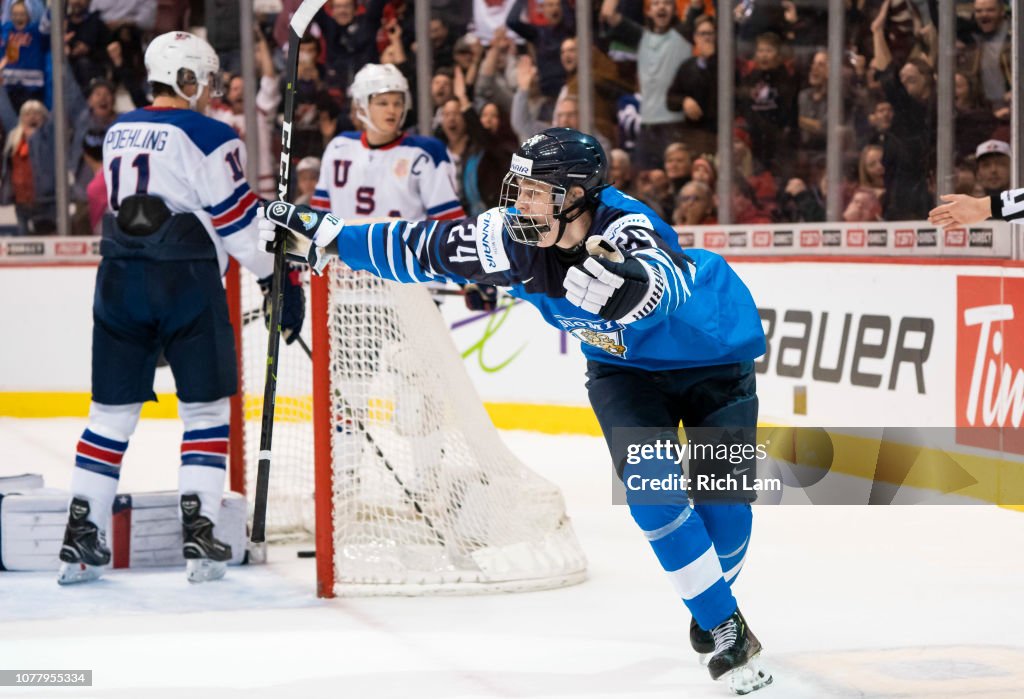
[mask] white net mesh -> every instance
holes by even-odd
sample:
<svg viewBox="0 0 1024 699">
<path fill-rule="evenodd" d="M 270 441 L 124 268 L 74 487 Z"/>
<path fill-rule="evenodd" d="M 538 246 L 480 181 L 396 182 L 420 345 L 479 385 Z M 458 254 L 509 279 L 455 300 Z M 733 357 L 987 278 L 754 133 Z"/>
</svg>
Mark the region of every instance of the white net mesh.
<svg viewBox="0 0 1024 699">
<path fill-rule="evenodd" d="M 578 582 L 584 577 L 586 561 L 576 541 L 558 488 L 529 470 L 507 450 L 489 419 L 465 371 L 442 318 L 425 287 L 385 282 L 334 264 L 329 277 L 329 309 L 333 480 L 334 559 L 337 594 L 404 594 L 539 589 Z M 282 346 L 267 527 L 272 535 L 312 532 L 314 518 L 310 361 L 296 345 Z M 262 321 L 247 325 L 244 340 L 248 483 L 255 483 L 266 337 Z M 254 282 L 243 282 L 247 294 L 259 294 Z M 245 309 L 259 306 L 255 295 Z"/>
<path fill-rule="evenodd" d="M 297 343 L 287 345 L 281 342 L 274 425 L 273 456 L 270 478 L 266 530 L 271 539 L 304 538 L 314 531 L 315 515 L 314 488 L 314 446 L 312 416 L 311 360 Z M 243 324 L 240 358 L 244 418 L 244 447 L 247 489 L 251 508 L 256 481 L 265 378 L 268 334 L 261 309 L 263 298 L 255 277 L 243 269 L 241 273 L 241 309 Z M 308 346 L 311 335 L 308 284 L 307 279 L 307 310 L 302 335 Z"/>
</svg>

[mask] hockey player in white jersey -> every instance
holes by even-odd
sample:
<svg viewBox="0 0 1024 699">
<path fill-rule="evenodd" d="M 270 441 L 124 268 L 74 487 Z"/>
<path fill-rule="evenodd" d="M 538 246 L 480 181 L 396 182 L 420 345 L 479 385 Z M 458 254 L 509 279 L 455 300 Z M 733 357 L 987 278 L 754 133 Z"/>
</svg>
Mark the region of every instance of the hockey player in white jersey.
<svg viewBox="0 0 1024 699">
<path fill-rule="evenodd" d="M 356 120 L 362 123 L 364 131 L 342 133 L 329 143 L 322 157 L 321 175 L 310 206 L 351 218 L 361 217 L 452 220 L 466 216 L 455 189 L 455 170 L 443 143 L 433 137 L 405 134 L 402 129 L 411 101 L 408 81 L 394 65 L 367 64 L 356 75 L 350 88 L 350 94 L 356 110 Z"/>
<path fill-rule="evenodd" d="M 219 58 L 207 42 L 186 32 L 172 32 L 155 38 L 145 53 L 145 64 L 155 99 L 152 106 L 124 114 L 109 128 L 104 141 L 104 164 L 109 210 L 105 216 L 93 308 L 92 399 L 88 424 L 78 444 L 72 479 L 69 518 L 61 551 L 60 584 L 96 579 L 112 558 L 105 542 L 122 461 L 145 401 L 154 400 L 153 383 L 157 358 L 162 351 L 174 375 L 184 432 L 180 454 L 179 489 L 188 580 L 196 582 L 223 577 L 232 550 L 214 536 L 224 485 L 229 432 L 229 398 L 237 389 L 236 355 L 222 279 L 230 255 L 256 275 L 267 293 L 274 262 L 258 243 L 255 219 L 259 201 L 245 179 L 246 149 L 231 128 L 202 114 L 217 89 Z M 303 293 L 296 272 L 286 284 L 283 323 L 286 340 L 295 340 L 305 314 Z"/>
<path fill-rule="evenodd" d="M 442 142 L 434 137 L 405 134 L 402 130 L 411 102 L 411 95 L 407 80 L 395 66 L 388 64 L 366 64 L 355 76 L 349 91 L 356 110 L 356 121 L 362 123 L 364 131 L 342 133 L 329 143 L 323 155 L 319 181 L 309 205 L 314 208 L 331 211 L 348 218 L 394 218 L 440 220 L 458 220 L 466 215 L 456 192 L 454 167 Z M 467 284 L 463 286 L 465 304 L 472 310 L 494 310 L 497 298 L 496 288 L 488 285 Z"/>
</svg>

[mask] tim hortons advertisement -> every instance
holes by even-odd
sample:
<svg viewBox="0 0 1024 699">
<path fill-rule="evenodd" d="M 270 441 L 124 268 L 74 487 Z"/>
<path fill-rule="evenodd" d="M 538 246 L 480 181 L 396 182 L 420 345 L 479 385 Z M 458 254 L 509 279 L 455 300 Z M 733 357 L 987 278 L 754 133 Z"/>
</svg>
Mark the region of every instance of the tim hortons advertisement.
<svg viewBox="0 0 1024 699">
<path fill-rule="evenodd" d="M 996 276 L 974 276 L 962 275 L 957 278 L 956 421 L 958 443 L 1024 455 L 1024 433 L 1020 430 L 1024 411 L 1024 347 L 1019 340 L 1024 332 L 1024 278 Z"/>
</svg>

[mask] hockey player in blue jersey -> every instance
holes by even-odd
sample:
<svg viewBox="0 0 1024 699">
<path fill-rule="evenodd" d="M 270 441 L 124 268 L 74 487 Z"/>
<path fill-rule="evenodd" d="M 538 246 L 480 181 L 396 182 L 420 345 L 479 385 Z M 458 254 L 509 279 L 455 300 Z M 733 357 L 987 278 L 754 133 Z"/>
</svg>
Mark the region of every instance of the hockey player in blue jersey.
<svg viewBox="0 0 1024 699">
<path fill-rule="evenodd" d="M 153 106 L 122 115 L 106 133 L 103 155 L 109 210 L 105 217 L 93 307 L 92 398 L 88 424 L 78 444 L 72 479 L 69 518 L 61 551 L 60 584 L 96 579 L 112 559 L 106 541 L 122 458 L 137 424 L 143 402 L 154 400 L 153 383 L 158 356 L 163 353 L 174 375 L 184 432 L 181 446 L 179 486 L 187 576 L 193 583 L 222 577 L 233 551 L 214 536 L 224 486 L 229 430 L 229 398 L 237 389 L 236 354 L 222 279 L 230 255 L 256 275 L 267 294 L 274 261 L 259 243 L 255 221 L 259 201 L 245 180 L 246 148 L 230 127 L 202 114 L 215 91 L 220 62 L 208 42 L 185 32 L 172 32 L 153 39 L 144 58 L 154 97 Z M 282 325 L 287 342 L 295 339 L 304 319 L 304 297 L 296 272 L 286 284 Z"/>
<path fill-rule="evenodd" d="M 757 413 L 753 360 L 766 350 L 759 314 L 746 287 L 721 257 L 703 250 L 681 251 L 674 231 L 649 208 L 606 184 L 607 158 L 595 139 L 571 129 L 552 127 L 524 142 L 515 154 L 502 189 L 502 205 L 473 219 L 345 225 L 339 217 L 272 201 L 260 214 L 261 237 L 272 241 L 277 224 L 288 229 L 297 245 L 307 236 L 308 260 L 317 272 L 335 255 L 350 267 L 398 282 L 465 281 L 497 285 L 537 307 L 549 324 L 576 335 L 588 360 L 588 393 L 610 449 L 619 477 L 624 480 L 630 511 L 691 614 L 691 642 L 697 652 L 711 655 L 708 666 L 713 679 L 725 679 L 738 694 L 770 684 L 772 678 L 751 661 L 762 649 L 739 610 L 730 587 L 744 561 L 751 529 L 750 490 L 735 488 L 717 493 L 680 490 L 656 493 L 630 489 L 630 482 L 679 476 L 680 463 L 668 458 L 629 458 L 632 449 L 677 439 L 677 426 L 683 422 L 689 441 L 714 437 L 718 445 L 753 447 Z M 753 476 L 753 459 L 738 463 L 690 458 L 689 474 L 722 475 L 722 467 Z"/>
</svg>

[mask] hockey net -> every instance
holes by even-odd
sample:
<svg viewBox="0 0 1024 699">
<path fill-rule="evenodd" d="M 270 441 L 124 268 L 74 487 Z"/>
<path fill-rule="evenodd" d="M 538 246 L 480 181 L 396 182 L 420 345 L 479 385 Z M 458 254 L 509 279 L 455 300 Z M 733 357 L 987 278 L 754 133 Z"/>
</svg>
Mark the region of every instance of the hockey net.
<svg viewBox="0 0 1024 699">
<path fill-rule="evenodd" d="M 442 317 L 425 287 L 387 282 L 334 263 L 324 277 L 306 281 L 309 310 L 303 334 L 312 356 L 297 343 L 281 344 L 267 523 L 270 538 L 317 536 L 318 593 L 323 596 L 494 592 L 541 589 L 577 583 L 585 576 L 586 561 L 573 532 L 559 488 L 528 469 L 505 447 L 474 389 Z M 238 411 L 243 419 L 233 425 L 234 445 L 244 450 L 246 483 L 255 486 L 266 361 L 267 332 L 260 312 L 261 294 L 254 278 L 244 272 L 240 276 L 241 356 L 242 388 Z"/>
</svg>

